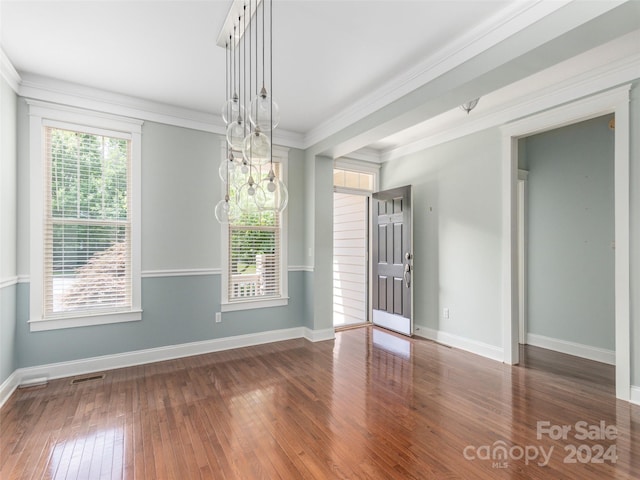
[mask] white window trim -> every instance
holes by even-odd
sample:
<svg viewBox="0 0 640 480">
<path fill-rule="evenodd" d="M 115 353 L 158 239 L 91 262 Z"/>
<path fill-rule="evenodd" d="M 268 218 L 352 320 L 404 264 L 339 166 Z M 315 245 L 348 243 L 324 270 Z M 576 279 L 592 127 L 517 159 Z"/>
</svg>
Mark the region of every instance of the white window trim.
<svg viewBox="0 0 640 480">
<path fill-rule="evenodd" d="M 229 280 L 228 276 L 229 268 L 229 238 L 227 225 L 221 225 L 221 283 L 221 312 L 227 312 L 284 306 L 288 305 L 288 209 L 285 208 L 281 215 L 280 256 L 280 297 L 264 299 L 258 298 L 241 299 L 230 301 L 228 294 Z M 273 146 L 273 156 L 281 166 L 281 180 L 288 185 L 288 153 L 289 149 L 285 147 Z M 227 142 L 224 138 L 221 142 L 221 159 L 225 159 L 227 155 Z"/>
<path fill-rule="evenodd" d="M 27 100 L 29 107 L 30 125 L 29 129 L 30 167 L 30 317 L 28 321 L 31 332 L 142 320 L 141 297 L 141 134 L 143 122 L 139 120 L 33 100 Z M 92 314 L 70 315 L 49 319 L 44 317 L 44 227 L 44 160 L 43 127 L 52 122 L 65 124 L 69 128 L 76 128 L 80 130 L 119 132 L 122 137 L 131 138 L 131 228 L 132 308 L 125 311 L 114 310 Z"/>
</svg>

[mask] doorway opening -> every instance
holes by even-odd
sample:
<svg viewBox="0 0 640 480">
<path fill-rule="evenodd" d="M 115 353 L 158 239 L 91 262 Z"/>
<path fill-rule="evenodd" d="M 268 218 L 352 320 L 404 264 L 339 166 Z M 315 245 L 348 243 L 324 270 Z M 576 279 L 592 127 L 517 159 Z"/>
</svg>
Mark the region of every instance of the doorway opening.
<svg viewBox="0 0 640 480">
<path fill-rule="evenodd" d="M 334 193 L 334 229 L 333 262 L 333 311 L 334 327 L 340 327 L 363 323 L 367 322 L 367 255 L 368 233 L 367 221 L 368 215 L 368 197 L 360 195 L 341 193 Z"/>
<path fill-rule="evenodd" d="M 629 140 L 630 136 L 629 113 L 629 95 L 630 84 L 573 102 L 503 126 L 503 174 L 502 178 L 503 206 L 503 344 L 504 363 L 519 364 L 519 291 L 517 206 L 518 139 L 608 114 L 615 114 L 614 151 L 614 275 L 615 389 L 617 398 L 629 401 L 631 396 L 630 313 L 630 243 Z"/>
<path fill-rule="evenodd" d="M 580 359 L 615 365 L 614 250 L 614 143 L 613 115 L 609 114 L 519 139 L 517 202 L 518 206 L 519 336 L 521 364 L 528 365 L 527 359 L 548 355 L 550 365 L 554 358 L 563 358 L 552 352 L 571 356 L 564 361 L 570 362 L 576 374 L 580 374 L 580 368 L 597 369 L 593 364 Z M 614 371 L 610 367 L 602 370 L 611 374 L 610 383 L 614 382 Z"/>
<path fill-rule="evenodd" d="M 363 171 L 352 165 L 347 168 L 340 168 L 337 164 L 334 170 L 333 242 L 333 319 L 334 329 L 367 324 L 370 320 L 369 268 L 369 244 L 370 240 L 369 221 L 370 196 L 377 182 L 377 171 Z"/>
</svg>

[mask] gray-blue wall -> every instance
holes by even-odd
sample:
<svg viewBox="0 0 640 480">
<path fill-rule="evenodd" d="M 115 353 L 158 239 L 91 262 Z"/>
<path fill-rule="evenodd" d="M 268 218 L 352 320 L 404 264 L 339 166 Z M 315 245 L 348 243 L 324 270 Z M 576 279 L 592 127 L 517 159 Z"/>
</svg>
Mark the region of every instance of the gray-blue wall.
<svg viewBox="0 0 640 480">
<path fill-rule="evenodd" d="M 304 322 L 306 272 L 297 267 L 288 274 L 289 306 L 223 313 L 221 323 L 214 323 L 215 312 L 220 311 L 221 281 L 219 271 L 221 263 L 220 227 L 213 214 L 215 205 L 221 197 L 221 183 L 218 173 L 221 151 L 221 137 L 210 133 L 145 121 L 142 132 L 142 321 L 30 333 L 27 322 L 29 317 L 29 283 L 20 283 L 16 289 L 17 323 L 15 330 L 16 368 L 74 360 L 97 356 L 302 326 Z M 288 168 L 290 197 L 288 215 L 288 259 L 290 266 L 304 267 L 304 205 L 303 200 L 304 152 L 291 148 Z M 28 172 L 28 136 L 22 131 L 19 142 L 19 209 L 21 218 L 28 218 L 29 193 Z M 19 228 L 19 272 L 28 276 L 28 229 Z M 27 108 L 23 101 L 19 113 L 19 122 L 26 126 Z M 187 271 L 185 276 L 174 276 L 181 271 Z M 197 270 L 206 270 L 205 274 L 198 274 Z"/>
<path fill-rule="evenodd" d="M 612 116 L 605 116 L 536 135 L 521 140 L 528 167 L 528 256 L 528 333 L 609 350 L 615 350 L 614 285 L 614 168 L 614 131 L 607 126 Z"/>
<path fill-rule="evenodd" d="M 179 277 L 143 278 L 142 287 L 143 317 L 141 321 L 38 332 L 30 332 L 27 324 L 29 305 L 29 284 L 19 284 L 17 292 L 18 319 L 16 332 L 17 368 L 34 366 L 153 348 L 301 326 L 303 314 L 304 272 L 290 272 L 289 277 L 291 299 L 288 306 L 223 313 L 221 323 L 214 323 L 214 312 L 220 311 L 220 275 L 198 275 Z"/>
<path fill-rule="evenodd" d="M 16 319 L 16 285 L 12 285 L 0 289 L 0 384 L 6 380 L 13 372 L 17 367 L 17 353 L 15 341 Z"/>
</svg>

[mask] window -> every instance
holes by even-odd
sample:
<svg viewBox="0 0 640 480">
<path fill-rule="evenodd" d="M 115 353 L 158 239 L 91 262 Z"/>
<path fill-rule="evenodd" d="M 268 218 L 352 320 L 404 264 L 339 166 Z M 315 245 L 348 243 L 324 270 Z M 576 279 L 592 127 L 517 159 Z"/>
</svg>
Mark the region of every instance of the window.
<svg viewBox="0 0 640 480">
<path fill-rule="evenodd" d="M 285 239 L 286 210 L 280 214 L 272 211 L 256 212 L 242 212 L 238 220 L 223 227 L 223 263 L 222 302 L 222 310 L 226 311 L 287 305 L 287 277 Z M 287 150 L 274 147 L 274 172 L 285 182 Z M 259 178 L 264 178 L 268 173 L 269 165 L 256 167 L 259 171 Z M 236 195 L 232 190 L 229 195 Z"/>
<path fill-rule="evenodd" d="M 31 331 L 137 320 L 141 319 L 140 290 L 139 226 L 133 220 L 139 218 L 140 124 L 110 116 L 94 117 L 76 109 L 56 108 L 33 101 L 30 106 L 31 123 L 32 211 L 31 236 Z"/>
<path fill-rule="evenodd" d="M 339 168 L 334 168 L 334 187 L 337 187 L 343 190 L 354 190 L 368 192 L 374 192 L 374 182 L 375 178 L 373 173 L 350 170 Z"/>
</svg>

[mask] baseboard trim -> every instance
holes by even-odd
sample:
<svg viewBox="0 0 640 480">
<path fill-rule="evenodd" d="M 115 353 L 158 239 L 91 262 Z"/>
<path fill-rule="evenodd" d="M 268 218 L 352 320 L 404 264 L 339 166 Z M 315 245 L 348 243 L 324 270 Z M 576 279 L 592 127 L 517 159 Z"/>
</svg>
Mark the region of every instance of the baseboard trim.
<svg viewBox="0 0 640 480">
<path fill-rule="evenodd" d="M 637 404 L 635 405 L 640 405 L 640 386 L 636 386 L 632 385 L 630 389 L 630 403 Z"/>
<path fill-rule="evenodd" d="M 16 369 L 0 386 L 0 409 L 10 397 L 19 385 L 18 371 Z"/>
<path fill-rule="evenodd" d="M 316 342 L 328 340 L 333 340 L 335 337 L 335 329 L 331 328 L 319 330 L 314 330 L 304 327 L 304 337 L 308 340 L 312 342 Z"/>
<path fill-rule="evenodd" d="M 0 409 L 18 386 L 36 378 L 45 378 L 49 380 L 87 374 L 97 372 L 169 360 L 203 354 L 293 339 L 302 338 L 315 342 L 334 338 L 334 329 L 314 330 L 304 327 L 291 328 L 229 337 L 162 347 L 88 358 L 77 360 L 17 369 L 0 385 Z"/>
<path fill-rule="evenodd" d="M 504 356 L 502 348 L 446 332 L 441 331 L 420 325 L 414 325 L 414 334 L 420 337 L 435 341 L 442 344 L 453 347 L 491 359 L 499 362 L 503 362 Z"/>
<path fill-rule="evenodd" d="M 595 361 L 611 365 L 615 365 L 615 351 L 605 349 L 576 343 L 544 336 L 536 334 L 528 333 L 526 339 L 527 344 L 538 347 Z"/>
</svg>

